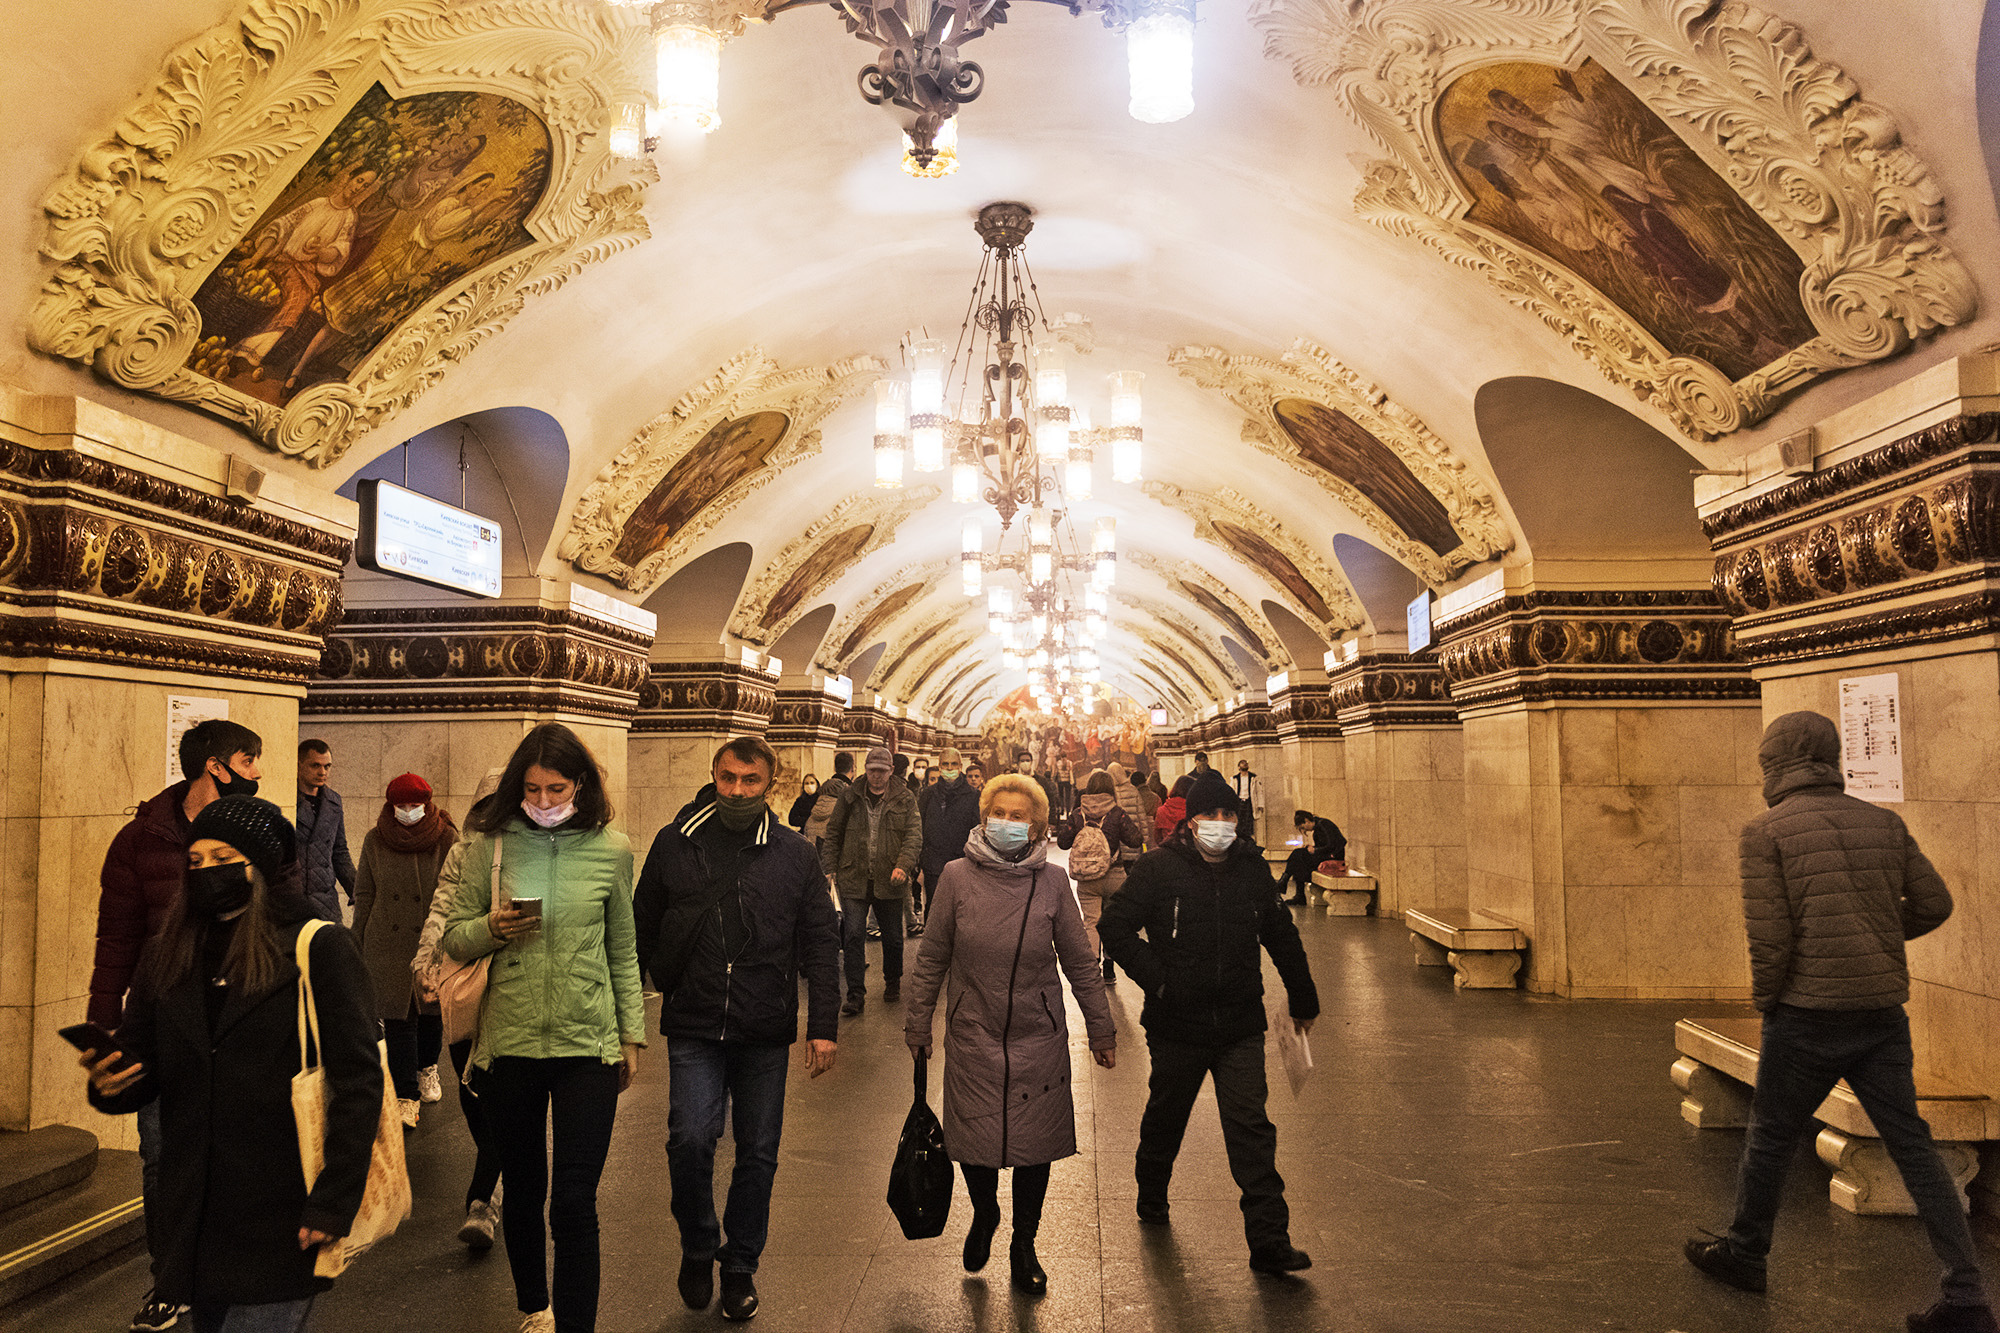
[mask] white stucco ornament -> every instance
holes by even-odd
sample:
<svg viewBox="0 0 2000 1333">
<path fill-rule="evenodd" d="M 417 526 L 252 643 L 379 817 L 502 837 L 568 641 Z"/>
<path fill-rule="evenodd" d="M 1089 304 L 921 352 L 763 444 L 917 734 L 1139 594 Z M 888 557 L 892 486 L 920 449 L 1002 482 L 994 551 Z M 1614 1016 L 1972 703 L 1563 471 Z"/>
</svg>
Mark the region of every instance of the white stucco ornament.
<svg viewBox="0 0 2000 1333">
<path fill-rule="evenodd" d="M 580 495 L 558 553 L 581 569 L 604 576 L 635 592 L 649 593 L 695 553 L 695 549 L 716 524 L 789 467 L 820 452 L 823 419 L 873 383 L 887 368 L 877 357 L 857 356 L 823 366 L 784 371 L 757 346 L 736 356 L 646 424 Z M 635 514 L 679 465 L 688 476 L 681 503 L 673 508 L 674 525 L 638 550 L 626 542 Z M 711 434 L 768 412 L 784 417 L 782 437 L 749 443 L 761 445 L 761 463 Z M 705 441 L 714 457 L 689 457 Z"/>
<path fill-rule="evenodd" d="M 552 292 L 587 265 L 646 239 L 641 192 L 658 176 L 652 164 L 614 160 L 605 139 L 613 108 L 641 97 L 649 56 L 643 25 L 609 6 L 552 0 L 250 0 L 238 18 L 188 42 L 169 57 L 158 81 L 46 196 L 43 253 L 55 265 L 28 320 L 28 342 L 39 351 L 88 365 L 113 382 L 235 421 L 266 446 L 323 468 L 339 459 L 358 436 L 410 403 L 516 315 L 530 298 Z M 506 99 L 517 127 L 537 121 L 548 142 L 527 189 L 519 160 L 486 166 L 497 142 L 455 124 L 466 152 L 457 158 L 436 133 L 416 136 L 435 160 L 412 164 L 401 146 L 367 176 L 328 141 L 378 85 L 397 105 L 378 126 L 429 94 L 484 94 Z M 307 343 L 306 315 L 365 327 L 365 355 L 341 377 L 294 385 L 278 370 L 265 390 L 248 375 L 287 333 Z M 229 263 L 242 270 L 239 308 L 272 310 L 269 337 L 213 347 L 195 298 L 205 282 Z M 398 247 L 367 253 L 375 268 L 361 275 L 364 216 L 397 188 L 399 216 L 382 233 Z M 269 235 L 289 273 L 276 284 L 237 247 Z M 498 205 L 510 187 L 537 200 L 500 244 Z M 326 178 L 316 189 L 290 191 L 315 161 Z"/>
<path fill-rule="evenodd" d="M 1971 279 L 1946 242 L 1943 196 L 1924 164 L 1902 144 L 1895 120 L 1836 65 L 1814 54 L 1800 28 L 1742 0 L 1253 0 L 1251 20 L 1264 32 L 1266 55 L 1290 63 L 1300 84 L 1329 87 L 1389 155 L 1366 165 L 1355 205 L 1362 216 L 1478 275 L 1694 439 L 1707 440 L 1753 425 L 1819 376 L 1895 356 L 1927 334 L 1968 321 L 1978 304 Z M 1733 248 L 1689 245 L 1686 230 L 1703 226 L 1702 209 L 1676 226 L 1675 209 L 1691 209 L 1671 175 L 1647 177 L 1647 163 L 1614 137 L 1595 137 L 1587 115 L 1542 116 L 1519 102 L 1496 113 L 1491 153 L 1447 143 L 1438 107 L 1457 81 L 1488 67 L 1524 63 L 1553 67 L 1574 80 L 1593 63 L 1660 120 L 1758 216 L 1794 255 L 1796 336 L 1769 337 L 1748 302 L 1698 272 Z M 1626 297 L 1620 301 L 1552 247 L 1523 243 L 1525 229 L 1569 239 L 1570 254 L 1598 252 L 1611 263 L 1662 274 L 1662 289 L 1689 275 L 1682 304 L 1691 324 L 1741 337 L 1741 355 L 1717 357 L 1698 329 L 1676 352 Z M 1536 225 L 1510 232 L 1480 219 L 1473 181 L 1484 172 Z M 1745 247 L 1764 243 L 1739 231 Z"/>
</svg>

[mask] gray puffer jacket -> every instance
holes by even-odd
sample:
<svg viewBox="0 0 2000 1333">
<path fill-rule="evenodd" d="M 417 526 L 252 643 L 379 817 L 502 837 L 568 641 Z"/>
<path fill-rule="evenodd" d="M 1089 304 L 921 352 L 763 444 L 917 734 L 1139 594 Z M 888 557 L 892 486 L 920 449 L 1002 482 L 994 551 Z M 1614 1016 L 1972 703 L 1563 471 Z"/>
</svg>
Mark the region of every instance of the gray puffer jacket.
<svg viewBox="0 0 2000 1333">
<path fill-rule="evenodd" d="M 1910 996 L 1904 942 L 1938 928 L 1953 911 L 1950 893 L 1897 814 L 1844 794 L 1839 735 L 1832 721 L 1815 712 L 1795 712 L 1778 717 L 1767 730 L 1759 752 L 1768 810 L 1745 825 L 1740 844 L 1742 891 L 1750 947 L 1755 1008 L 1766 1012 L 1779 1003 L 1817 1010 L 1869 1010 L 1904 1005 Z"/>
</svg>

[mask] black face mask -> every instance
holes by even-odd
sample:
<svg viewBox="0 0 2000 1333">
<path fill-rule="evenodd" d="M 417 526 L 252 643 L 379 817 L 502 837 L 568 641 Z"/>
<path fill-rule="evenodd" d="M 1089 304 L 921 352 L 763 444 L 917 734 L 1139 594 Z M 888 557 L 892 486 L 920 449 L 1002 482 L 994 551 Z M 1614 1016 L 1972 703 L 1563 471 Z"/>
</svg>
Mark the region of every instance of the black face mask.
<svg viewBox="0 0 2000 1333">
<path fill-rule="evenodd" d="M 259 788 L 258 779 L 244 777 L 238 774 L 225 763 L 222 767 L 226 778 L 218 778 L 211 774 L 211 779 L 215 786 L 219 797 L 246 796 L 255 796 Z"/>
<path fill-rule="evenodd" d="M 235 862 L 188 869 L 185 873 L 184 889 L 190 916 L 217 918 L 245 907 L 249 902 L 252 891 L 248 862 Z"/>
</svg>

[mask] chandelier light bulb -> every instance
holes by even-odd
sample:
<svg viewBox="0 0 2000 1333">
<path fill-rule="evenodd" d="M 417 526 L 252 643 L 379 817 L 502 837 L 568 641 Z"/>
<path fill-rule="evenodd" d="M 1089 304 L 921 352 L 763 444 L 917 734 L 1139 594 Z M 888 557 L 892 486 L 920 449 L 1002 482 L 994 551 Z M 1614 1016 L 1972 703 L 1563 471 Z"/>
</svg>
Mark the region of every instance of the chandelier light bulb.
<svg viewBox="0 0 2000 1333">
<path fill-rule="evenodd" d="M 909 433 L 909 411 L 908 404 L 909 386 L 899 379 L 883 378 L 875 383 L 876 411 L 875 433 L 900 436 Z"/>
<path fill-rule="evenodd" d="M 942 415 L 944 402 L 945 351 L 943 341 L 936 339 L 919 339 L 911 344 L 912 372 L 910 382 L 910 404 L 912 413 Z"/>
<path fill-rule="evenodd" d="M 1052 520 L 1047 510 L 1039 507 L 1031 511 L 1029 527 L 1030 548 L 1049 548 L 1052 544 Z"/>
<path fill-rule="evenodd" d="M 902 437 L 895 435 L 876 435 L 875 440 L 875 485 L 884 489 L 898 489 L 903 485 L 904 467 L 904 451 L 901 446 Z"/>
<path fill-rule="evenodd" d="M 1048 628 L 1048 618 L 1046 614 L 1041 612 L 1031 614 L 1029 625 L 1035 640 L 1040 641 L 1046 636 Z"/>
<path fill-rule="evenodd" d="M 1047 585 L 1052 579 L 1052 553 L 1045 549 L 1030 551 L 1030 581 L 1037 586 Z"/>
<path fill-rule="evenodd" d="M 1100 618 L 1108 613 L 1108 597 L 1104 592 L 1094 589 L 1088 589 L 1085 593 L 1084 604 L 1087 612 L 1096 614 Z"/>
<path fill-rule="evenodd" d="M 1142 385 L 1144 377 L 1143 372 L 1123 371 L 1108 376 L 1111 389 L 1111 426 L 1115 429 L 1123 427 L 1140 427 L 1142 423 Z"/>
<path fill-rule="evenodd" d="M 1069 501 L 1087 501 L 1091 499 L 1092 468 L 1090 459 L 1086 456 L 1073 456 L 1064 464 L 1064 494 Z"/>
<path fill-rule="evenodd" d="M 1036 349 L 1035 399 L 1044 409 L 1067 406 L 1067 370 L 1066 355 L 1059 345 Z"/>
<path fill-rule="evenodd" d="M 1191 8 L 1169 3 L 1127 26 L 1127 48 L 1130 89 L 1129 113 L 1135 120 L 1156 124 L 1180 120 L 1193 112 L 1193 70 L 1194 26 Z"/>
<path fill-rule="evenodd" d="M 973 504 L 979 501 L 979 476 L 977 466 L 969 459 L 961 458 L 952 466 L 952 501 L 957 504 Z"/>
<path fill-rule="evenodd" d="M 915 143 L 911 134 L 906 131 L 901 135 L 905 151 L 901 164 L 902 170 L 910 176 L 922 179 L 939 179 L 954 174 L 959 166 L 957 120 L 954 116 L 943 121 L 933 139 L 935 154 L 928 166 L 919 165 L 915 153 Z"/>
<path fill-rule="evenodd" d="M 1093 552 L 1099 555 L 1116 554 L 1116 518 L 1107 516 L 1097 519 L 1093 527 Z"/>
<path fill-rule="evenodd" d="M 962 559 L 962 590 L 965 596 L 973 598 L 980 596 L 983 584 L 983 567 L 977 552 L 967 552 Z"/>
<path fill-rule="evenodd" d="M 962 526 L 962 553 L 971 556 L 978 556 L 983 548 L 983 529 L 980 519 L 975 516 L 967 516 Z"/>
<path fill-rule="evenodd" d="M 1136 484 L 1143 479 L 1143 443 L 1138 434 L 1138 428 L 1132 428 L 1132 435 L 1115 438 L 1112 445 L 1112 467 L 1114 481 L 1124 485 Z"/>
<path fill-rule="evenodd" d="M 644 158 L 646 133 L 646 106 L 640 101 L 619 106 L 617 117 L 608 133 L 608 148 L 615 157 L 627 160 Z"/>
<path fill-rule="evenodd" d="M 668 4 L 655 9 L 656 18 L 668 15 L 669 21 L 655 28 L 658 105 L 663 119 L 711 133 L 719 126 L 719 71 L 721 39 L 716 32 L 688 16 L 692 7 Z"/>
<path fill-rule="evenodd" d="M 916 425 L 912 432 L 914 468 L 919 473 L 933 473 L 941 471 L 946 467 L 945 458 L 944 430 L 942 424 L 930 425 Z"/>
<path fill-rule="evenodd" d="M 1071 454 L 1074 444 L 1070 409 L 1066 407 L 1044 405 L 1039 408 L 1040 423 L 1036 433 L 1036 451 L 1047 458 L 1067 457 Z"/>
</svg>

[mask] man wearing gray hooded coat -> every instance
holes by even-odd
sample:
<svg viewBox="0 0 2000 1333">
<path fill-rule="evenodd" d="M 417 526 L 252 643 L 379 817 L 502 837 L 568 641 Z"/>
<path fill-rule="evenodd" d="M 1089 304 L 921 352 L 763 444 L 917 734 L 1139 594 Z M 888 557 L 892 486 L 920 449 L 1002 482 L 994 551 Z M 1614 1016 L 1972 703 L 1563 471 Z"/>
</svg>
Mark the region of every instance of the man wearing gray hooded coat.
<svg viewBox="0 0 2000 1333">
<path fill-rule="evenodd" d="M 1759 751 L 1768 810 L 1747 823 L 1740 840 L 1742 893 L 1749 938 L 1755 1006 L 1764 1016 L 1751 1119 L 1740 1164 L 1736 1216 L 1726 1236 L 1686 1242 L 1686 1258 L 1711 1277 L 1744 1290 L 1762 1292 L 1779 1199 L 1798 1139 L 1837 1080 L 1847 1080 L 1895 1162 L 1945 1270 L 1940 1301 L 1906 1321 L 1912 1333 L 1996 1333 L 1959 1192 L 1916 1107 L 1910 1027 L 1903 1006 L 1910 996 L 1904 943 L 1942 926 L 1953 907 L 1946 887 L 1897 814 L 1844 794 L 1839 732 L 1818 713 L 1794 711 L 1770 724 Z"/>
</svg>

